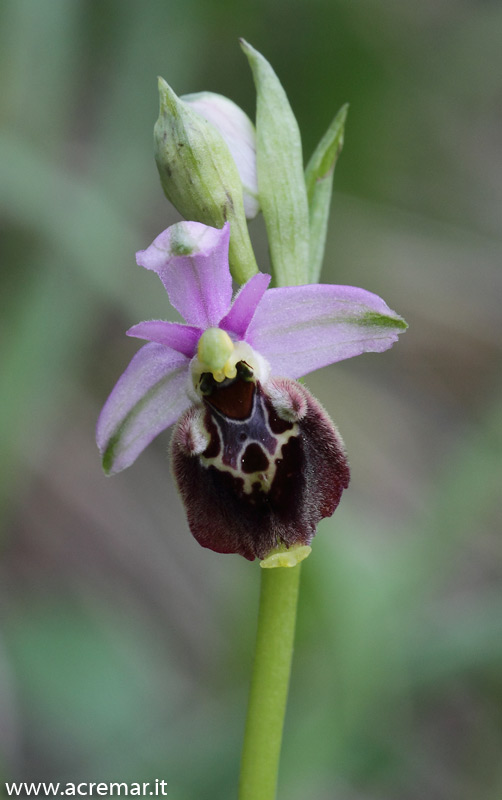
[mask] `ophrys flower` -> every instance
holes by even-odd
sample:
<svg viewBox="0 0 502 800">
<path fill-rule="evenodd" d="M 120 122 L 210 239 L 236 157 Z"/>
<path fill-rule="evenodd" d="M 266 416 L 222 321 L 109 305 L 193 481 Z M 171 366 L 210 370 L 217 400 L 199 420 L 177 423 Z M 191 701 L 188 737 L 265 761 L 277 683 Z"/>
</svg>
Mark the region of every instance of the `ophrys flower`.
<svg viewBox="0 0 502 800">
<path fill-rule="evenodd" d="M 369 351 L 380 352 L 390 347 L 407 324 L 377 296 L 360 288 L 320 284 L 267 289 L 271 277 L 261 272 L 251 278 L 232 299 L 232 282 L 228 265 L 229 224 L 218 230 L 196 222 L 181 222 L 161 233 L 148 249 L 137 253 L 137 263 L 158 273 L 173 305 L 186 320 L 186 324 L 154 320 L 135 324 L 127 334 L 149 341 L 134 357 L 107 400 L 98 421 L 97 439 L 106 473 L 112 474 L 129 466 L 156 435 L 177 421 L 171 447 L 174 474 L 184 502 L 192 533 L 201 544 L 218 552 L 237 552 L 249 559 L 265 557 L 276 545 L 309 544 L 319 520 L 332 514 L 350 477 L 342 440 L 327 414 L 297 378 L 328 364 Z"/>
</svg>

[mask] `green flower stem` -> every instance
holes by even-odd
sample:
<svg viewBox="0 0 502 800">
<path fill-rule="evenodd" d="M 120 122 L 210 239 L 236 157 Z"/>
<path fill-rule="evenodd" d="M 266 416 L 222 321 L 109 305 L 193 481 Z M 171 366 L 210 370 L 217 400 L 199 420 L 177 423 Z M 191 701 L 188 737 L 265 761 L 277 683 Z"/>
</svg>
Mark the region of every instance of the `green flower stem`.
<svg viewBox="0 0 502 800">
<path fill-rule="evenodd" d="M 281 567 L 261 570 L 261 587 L 255 655 L 241 763 L 241 771 L 239 789 L 239 800 L 275 800 L 281 744 L 293 649 L 301 563 L 293 567 Z"/>
</svg>

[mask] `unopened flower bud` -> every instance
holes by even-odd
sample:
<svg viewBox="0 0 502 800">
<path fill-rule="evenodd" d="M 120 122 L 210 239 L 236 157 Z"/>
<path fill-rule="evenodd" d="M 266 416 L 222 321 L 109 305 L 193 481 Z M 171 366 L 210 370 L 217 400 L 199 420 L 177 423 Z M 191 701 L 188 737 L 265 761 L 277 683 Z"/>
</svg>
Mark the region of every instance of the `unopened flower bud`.
<svg viewBox="0 0 502 800">
<path fill-rule="evenodd" d="M 258 191 L 256 165 L 256 136 L 253 123 L 241 108 L 228 98 L 220 94 L 209 92 L 201 92 L 182 96 L 182 100 L 203 117 L 217 128 L 228 146 L 239 172 L 243 190 L 243 197 L 246 219 L 253 219 L 258 213 L 260 209 L 258 197 Z"/>
<path fill-rule="evenodd" d="M 224 139 L 215 126 L 179 98 L 163 79 L 159 77 L 160 113 L 154 129 L 155 155 L 162 186 L 167 197 L 185 218 L 220 228 L 229 220 L 231 231 L 229 257 L 232 273 L 237 282 L 244 283 L 258 271 L 248 232 L 243 202 L 242 184 L 236 164 Z"/>
</svg>

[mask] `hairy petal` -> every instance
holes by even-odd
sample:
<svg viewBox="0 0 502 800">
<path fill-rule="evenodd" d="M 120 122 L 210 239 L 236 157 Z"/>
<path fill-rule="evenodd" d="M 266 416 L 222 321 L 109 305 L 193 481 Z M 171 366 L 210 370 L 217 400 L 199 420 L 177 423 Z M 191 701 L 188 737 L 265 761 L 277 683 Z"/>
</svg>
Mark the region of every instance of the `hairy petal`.
<svg viewBox="0 0 502 800">
<path fill-rule="evenodd" d="M 270 275 L 262 273 L 258 273 L 249 280 L 241 289 L 236 296 L 229 312 L 220 322 L 220 327 L 228 331 L 235 333 L 239 339 L 243 339 L 253 316 L 266 290 L 271 279 Z"/>
<path fill-rule="evenodd" d="M 265 390 L 258 385 L 251 415 L 245 419 L 227 418 L 227 422 L 206 403 L 204 411 L 191 407 L 181 418 L 173 433 L 171 451 L 173 471 L 184 503 L 191 532 L 201 545 L 220 553 L 238 553 L 248 559 L 264 558 L 278 545 L 309 545 L 316 531 L 317 523 L 334 512 L 349 481 L 350 474 L 343 444 L 337 430 L 322 407 L 304 387 L 290 379 L 269 381 Z"/>
<path fill-rule="evenodd" d="M 227 222 L 222 229 L 213 228 L 198 222 L 183 221 L 171 226 L 158 236 L 148 248 L 135 254 L 139 265 L 156 272 L 162 280 L 172 305 L 177 309 L 189 324 L 204 328 L 216 326 L 229 309 L 232 295 L 232 282 L 228 262 L 228 251 L 230 232 L 230 226 Z"/>
<path fill-rule="evenodd" d="M 367 352 L 381 352 L 392 346 L 399 334 L 407 328 L 405 321 L 389 308 L 381 298 L 356 286 L 322 285 L 275 288 L 267 291 L 258 306 L 247 331 L 246 340 L 270 362 L 273 374 L 297 378 L 329 364 Z"/>
<path fill-rule="evenodd" d="M 107 474 L 114 474 L 130 466 L 146 446 L 162 431 L 174 423 L 183 411 L 191 404 L 186 391 L 189 360 L 186 356 L 153 342 L 144 346 L 134 357 L 112 391 L 99 417 L 96 432 L 97 443 L 103 459 L 103 468 Z"/>
<path fill-rule="evenodd" d="M 197 344 L 203 332 L 199 327 L 192 326 L 160 320 L 152 320 L 139 323 L 131 327 L 127 332 L 128 336 L 139 338 L 167 346 L 190 358 L 195 355 L 197 348 Z"/>
</svg>

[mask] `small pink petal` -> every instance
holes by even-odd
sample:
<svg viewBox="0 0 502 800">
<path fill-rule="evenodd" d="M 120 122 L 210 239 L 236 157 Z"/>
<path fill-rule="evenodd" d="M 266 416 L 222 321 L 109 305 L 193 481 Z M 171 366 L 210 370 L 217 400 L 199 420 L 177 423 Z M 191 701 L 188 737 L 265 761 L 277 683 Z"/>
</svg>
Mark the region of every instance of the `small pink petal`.
<svg viewBox="0 0 502 800">
<path fill-rule="evenodd" d="M 251 278 L 239 291 L 234 300 L 229 312 L 220 322 L 220 327 L 235 334 L 240 339 L 244 338 L 249 325 L 257 307 L 261 300 L 266 290 L 271 279 L 270 275 L 262 273 L 258 273 Z"/>
<path fill-rule="evenodd" d="M 199 328 L 192 326 L 160 320 L 153 320 L 141 322 L 131 327 L 127 332 L 128 336 L 139 338 L 167 346 L 190 358 L 194 356 L 197 348 L 197 344 L 201 336 L 203 331 Z"/>
</svg>

